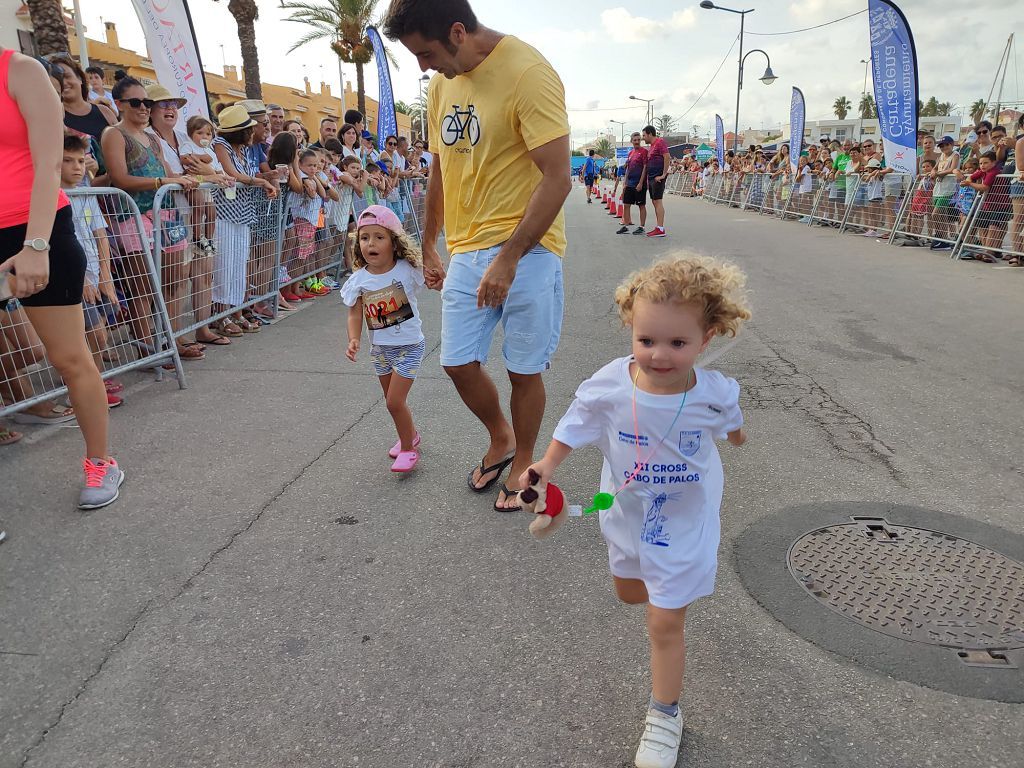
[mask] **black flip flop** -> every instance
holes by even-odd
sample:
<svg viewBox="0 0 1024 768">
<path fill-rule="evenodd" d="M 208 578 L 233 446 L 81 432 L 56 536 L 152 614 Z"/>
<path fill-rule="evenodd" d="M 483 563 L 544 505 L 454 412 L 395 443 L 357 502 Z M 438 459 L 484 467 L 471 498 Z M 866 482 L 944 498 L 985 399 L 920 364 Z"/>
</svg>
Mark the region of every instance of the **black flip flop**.
<svg viewBox="0 0 1024 768">
<path fill-rule="evenodd" d="M 515 453 L 513 452 L 499 462 L 489 467 L 483 467 L 483 459 L 479 465 L 480 473 L 480 477 L 491 472 L 496 472 L 495 476 L 483 486 L 479 487 L 475 485 L 473 475 L 477 468 L 474 468 L 468 475 L 467 482 L 470 489 L 476 493 L 486 493 L 499 480 L 503 471 L 511 464 L 514 459 Z"/>
<path fill-rule="evenodd" d="M 506 507 L 499 507 L 496 499 L 493 507 L 495 511 L 503 513 L 522 512 L 522 506 Z M 503 483 L 501 487 L 501 492 L 505 492 L 506 500 L 510 497 L 520 495 L 520 490 L 511 490 Z"/>
</svg>

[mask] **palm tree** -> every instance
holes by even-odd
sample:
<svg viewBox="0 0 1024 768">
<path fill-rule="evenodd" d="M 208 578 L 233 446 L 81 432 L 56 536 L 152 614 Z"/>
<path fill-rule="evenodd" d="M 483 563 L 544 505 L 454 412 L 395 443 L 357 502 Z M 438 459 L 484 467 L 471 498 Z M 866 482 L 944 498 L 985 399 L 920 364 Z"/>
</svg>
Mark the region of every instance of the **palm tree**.
<svg viewBox="0 0 1024 768">
<path fill-rule="evenodd" d="M 851 102 L 844 96 L 836 99 L 833 105 L 833 110 L 839 120 L 845 120 L 852 106 Z"/>
<path fill-rule="evenodd" d="M 863 94 L 858 106 L 858 111 L 861 119 L 871 119 L 877 117 L 877 113 L 873 95 L 869 94 Z"/>
<path fill-rule="evenodd" d="M 26 0 L 32 26 L 36 51 L 36 55 L 44 56 L 56 53 L 64 53 L 70 50 L 68 38 L 67 26 L 60 0 Z"/>
<path fill-rule="evenodd" d="M 969 114 L 973 123 L 976 124 L 980 122 L 984 117 L 987 105 L 985 99 L 978 99 L 969 107 Z"/>
<path fill-rule="evenodd" d="M 246 95 L 250 99 L 262 99 L 262 93 L 258 51 L 256 43 L 255 22 L 259 16 L 256 0 L 229 0 L 228 9 L 236 21 L 241 53 Z"/>
<path fill-rule="evenodd" d="M 937 116 L 946 116 L 950 114 L 954 107 L 953 103 L 947 102 L 939 102 Z"/>
<path fill-rule="evenodd" d="M 329 41 L 331 48 L 342 62 L 355 65 L 358 103 L 358 110 L 365 115 L 366 111 L 364 68 L 373 58 L 373 46 L 366 32 L 367 27 L 374 26 L 373 14 L 377 1 L 372 0 L 287 0 L 281 3 L 281 8 L 293 12 L 286 20 L 306 25 L 312 28 L 289 49 L 289 53 L 308 43 L 323 40 Z M 390 51 L 386 51 L 390 61 L 397 68 L 397 62 Z"/>
<path fill-rule="evenodd" d="M 614 153 L 614 149 L 611 143 L 607 137 L 602 137 L 597 140 L 593 146 L 597 154 L 605 158 L 613 157 Z"/>
<path fill-rule="evenodd" d="M 927 101 L 920 113 L 921 116 L 926 116 L 933 117 L 940 114 L 939 108 L 940 106 L 936 97 L 932 96 Z"/>
<path fill-rule="evenodd" d="M 395 101 L 395 112 L 403 114 L 408 115 L 412 114 L 413 107 L 412 107 L 403 101 Z"/>
<path fill-rule="evenodd" d="M 675 118 L 668 114 L 664 114 L 654 118 L 654 124 L 662 135 L 670 134 L 675 127 Z"/>
</svg>

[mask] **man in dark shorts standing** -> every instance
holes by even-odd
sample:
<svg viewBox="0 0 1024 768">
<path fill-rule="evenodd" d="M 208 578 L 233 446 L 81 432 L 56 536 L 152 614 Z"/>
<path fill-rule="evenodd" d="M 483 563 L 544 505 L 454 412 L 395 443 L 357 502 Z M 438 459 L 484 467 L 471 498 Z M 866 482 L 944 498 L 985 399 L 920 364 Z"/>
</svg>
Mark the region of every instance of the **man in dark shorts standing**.
<svg viewBox="0 0 1024 768">
<path fill-rule="evenodd" d="M 645 182 L 656 216 L 657 227 L 646 233 L 648 237 L 665 237 L 663 196 L 665 188 L 665 179 L 668 172 L 668 147 L 663 138 L 658 137 L 656 129 L 649 124 L 643 130 L 643 141 L 650 145 L 647 164 L 641 184 Z"/>
<path fill-rule="evenodd" d="M 592 203 L 593 186 L 596 179 L 597 170 L 594 158 L 596 153 L 594 149 L 591 149 L 584 165 L 583 172 L 583 176 L 586 189 L 586 197 L 588 205 Z"/>
<path fill-rule="evenodd" d="M 648 159 L 648 152 L 641 144 L 641 135 L 638 131 L 631 135 L 632 148 L 626 162 L 624 174 L 623 209 L 622 225 L 616 234 L 627 234 L 632 226 L 631 215 L 631 205 L 638 206 L 640 225 L 631 233 L 638 235 L 645 233 L 647 213 L 646 202 L 646 189 L 643 183 L 644 172 Z"/>
</svg>

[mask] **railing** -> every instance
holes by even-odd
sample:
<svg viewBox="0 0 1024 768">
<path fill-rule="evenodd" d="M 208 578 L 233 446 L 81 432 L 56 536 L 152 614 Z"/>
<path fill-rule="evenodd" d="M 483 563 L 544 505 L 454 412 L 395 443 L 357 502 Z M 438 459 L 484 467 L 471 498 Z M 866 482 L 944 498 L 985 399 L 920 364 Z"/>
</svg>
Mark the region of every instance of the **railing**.
<svg viewBox="0 0 1024 768">
<path fill-rule="evenodd" d="M 152 369 L 159 380 L 166 368 L 175 370 L 179 387 L 186 387 L 185 375 L 171 331 L 159 275 L 154 265 L 149 234 L 152 229 L 152 214 L 142 215 L 134 199 L 121 190 L 110 188 L 81 188 L 68 190 L 76 231 L 88 259 L 83 311 L 87 341 L 104 380 L 138 369 Z M 11 299 L 0 311 L 0 418 L 64 397 L 68 390 L 54 366 L 46 359 L 42 344 L 17 301 Z M 56 423 L 57 405 L 44 416 L 34 418 L 39 423 Z"/>
<path fill-rule="evenodd" d="M 1011 174 L 999 174 L 990 189 L 981 193 L 961 184 L 896 173 L 864 178 L 855 174 L 829 179 L 813 176 L 809 186 L 803 183 L 796 185 L 785 175 L 731 173 L 714 175 L 708 179 L 703 197 L 707 202 L 730 205 L 811 225 L 832 226 L 843 232 L 854 232 L 886 240 L 890 243 L 930 245 L 933 250 L 949 251 L 951 258 L 971 258 L 994 262 L 1001 256 L 1024 262 L 1024 181 Z"/>
<path fill-rule="evenodd" d="M 205 183 L 187 192 L 177 185 L 164 185 L 155 193 L 152 210 L 143 214 L 133 198 L 120 189 L 87 187 L 69 190 L 77 234 L 88 254 L 93 283 L 87 275 L 84 312 L 89 345 L 105 380 L 138 369 L 152 369 L 159 380 L 165 370 L 175 370 L 179 387 L 187 385 L 181 355 L 188 356 L 189 338 L 206 326 L 234 318 L 249 330 L 257 330 L 261 323 L 245 321 L 245 314 L 276 318 L 279 290 L 295 284 L 341 272 L 350 240 L 349 219 L 368 206 L 368 198 L 354 195 L 350 207 L 298 196 L 284 188 L 274 197 L 264 187 L 222 187 Z M 68 390 L 49 361 L 23 309 L 13 299 L 0 310 L 0 417 L 20 412 L 62 397 Z M 427 179 L 402 179 L 393 194 L 378 202 L 395 210 L 410 236 L 420 242 L 424 220 Z M 40 417 L 41 424 L 56 421 Z"/>
</svg>

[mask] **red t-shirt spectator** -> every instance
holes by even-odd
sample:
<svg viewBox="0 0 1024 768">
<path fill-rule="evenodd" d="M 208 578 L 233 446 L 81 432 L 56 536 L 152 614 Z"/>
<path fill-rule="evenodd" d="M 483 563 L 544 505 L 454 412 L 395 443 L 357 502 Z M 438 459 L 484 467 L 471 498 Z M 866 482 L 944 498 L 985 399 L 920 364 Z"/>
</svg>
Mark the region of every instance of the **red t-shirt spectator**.
<svg viewBox="0 0 1024 768">
<path fill-rule="evenodd" d="M 664 173 L 665 168 L 666 158 L 669 154 L 667 145 L 663 138 L 657 137 L 651 145 L 648 151 L 648 180 L 650 181 Z"/>
<path fill-rule="evenodd" d="M 626 166 L 626 185 L 632 187 L 637 187 L 643 172 L 644 167 L 648 161 L 648 150 L 642 147 L 631 150 L 628 156 Z"/>
<path fill-rule="evenodd" d="M 1000 170 L 998 166 L 994 166 L 987 171 L 976 170 L 970 177 L 971 182 L 984 184 L 988 188 L 981 207 L 981 211 L 1010 211 L 1012 206 L 1009 195 L 1009 186 L 1007 178 L 1000 178 Z"/>
</svg>

